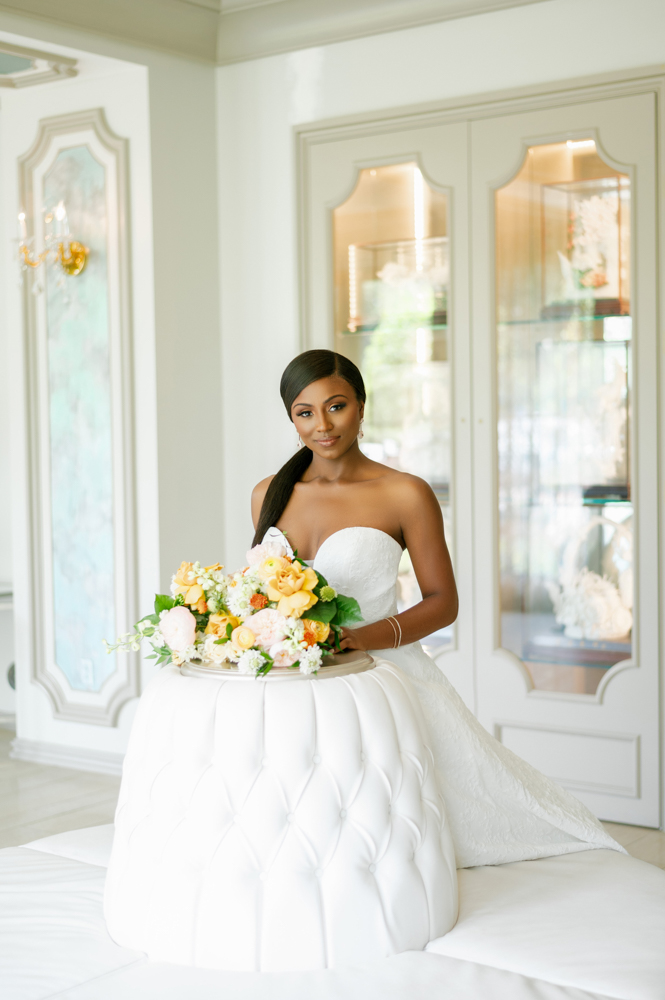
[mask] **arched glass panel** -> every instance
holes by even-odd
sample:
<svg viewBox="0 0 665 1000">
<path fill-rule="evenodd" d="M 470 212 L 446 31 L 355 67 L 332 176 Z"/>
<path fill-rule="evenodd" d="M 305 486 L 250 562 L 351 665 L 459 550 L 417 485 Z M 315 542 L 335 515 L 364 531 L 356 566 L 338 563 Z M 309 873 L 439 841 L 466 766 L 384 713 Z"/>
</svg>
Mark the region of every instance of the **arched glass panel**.
<svg viewBox="0 0 665 1000">
<path fill-rule="evenodd" d="M 352 195 L 333 212 L 335 316 L 335 349 L 353 360 L 362 371 L 368 393 L 362 450 L 372 459 L 422 477 L 431 484 L 439 500 L 450 540 L 451 411 L 448 310 L 449 275 L 448 202 L 447 195 L 431 188 L 415 162 L 363 169 Z M 400 608 L 408 607 L 422 599 L 406 552 L 400 568 Z M 450 627 L 432 635 L 425 642 L 432 652 L 451 647 L 453 632 Z"/>
<path fill-rule="evenodd" d="M 604 162 L 591 138 L 530 147 L 518 175 L 496 193 L 497 375 L 501 623 L 501 646 L 514 652 L 526 665 L 537 689 L 594 694 L 607 669 L 630 656 L 633 614 L 632 519 L 629 442 L 632 326 L 630 311 L 630 227 L 631 187 L 629 177 Z"/>
</svg>

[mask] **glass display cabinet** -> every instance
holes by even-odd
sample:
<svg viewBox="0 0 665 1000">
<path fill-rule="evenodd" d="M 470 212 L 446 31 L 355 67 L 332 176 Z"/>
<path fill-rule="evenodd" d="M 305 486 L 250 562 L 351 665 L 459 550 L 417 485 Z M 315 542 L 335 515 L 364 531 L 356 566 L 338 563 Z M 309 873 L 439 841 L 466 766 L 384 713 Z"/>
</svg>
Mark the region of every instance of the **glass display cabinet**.
<svg viewBox="0 0 665 1000">
<path fill-rule="evenodd" d="M 429 187 L 416 163 L 411 162 L 362 170 L 352 195 L 333 211 L 335 278 L 335 349 L 358 364 L 368 389 L 362 449 L 371 459 L 422 477 L 432 485 L 441 505 L 449 539 L 450 535 L 451 401 L 449 350 L 448 302 L 450 261 L 447 225 L 448 212 L 447 195 Z M 399 605 L 402 610 L 422 599 L 406 552 L 399 570 Z M 432 653 L 451 647 L 453 636 L 452 626 L 429 636 L 425 643 Z"/>
<path fill-rule="evenodd" d="M 526 665 L 536 689 L 593 694 L 609 667 L 632 656 L 631 635 L 633 618 L 632 507 L 630 464 L 631 370 L 630 260 L 631 178 L 605 163 L 592 138 L 585 138 L 529 147 L 520 172 L 495 194 L 496 242 L 497 378 L 501 646 L 513 652 Z"/>
</svg>

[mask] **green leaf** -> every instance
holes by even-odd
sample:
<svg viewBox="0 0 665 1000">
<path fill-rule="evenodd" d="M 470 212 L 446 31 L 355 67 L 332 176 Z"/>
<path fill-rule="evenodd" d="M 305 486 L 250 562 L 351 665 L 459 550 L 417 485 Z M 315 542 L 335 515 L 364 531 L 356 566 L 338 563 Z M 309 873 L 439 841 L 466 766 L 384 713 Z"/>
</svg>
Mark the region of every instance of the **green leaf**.
<svg viewBox="0 0 665 1000">
<path fill-rule="evenodd" d="M 335 619 L 335 624 L 341 627 L 346 627 L 363 620 L 363 617 L 358 602 L 353 598 L 338 594 L 336 600 L 339 612 Z"/>
<path fill-rule="evenodd" d="M 318 579 L 318 582 L 313 591 L 316 596 L 320 598 L 320 592 L 321 588 L 328 585 L 327 581 L 324 576 L 317 571 L 315 571 Z"/>
<path fill-rule="evenodd" d="M 156 594 L 154 605 L 156 615 L 159 615 L 164 610 L 169 610 L 175 606 L 175 601 L 170 595 Z"/>
<path fill-rule="evenodd" d="M 319 602 L 305 612 L 302 617 L 315 621 L 319 621 L 325 623 L 330 623 L 338 611 L 336 600 L 328 602 Z"/>
</svg>

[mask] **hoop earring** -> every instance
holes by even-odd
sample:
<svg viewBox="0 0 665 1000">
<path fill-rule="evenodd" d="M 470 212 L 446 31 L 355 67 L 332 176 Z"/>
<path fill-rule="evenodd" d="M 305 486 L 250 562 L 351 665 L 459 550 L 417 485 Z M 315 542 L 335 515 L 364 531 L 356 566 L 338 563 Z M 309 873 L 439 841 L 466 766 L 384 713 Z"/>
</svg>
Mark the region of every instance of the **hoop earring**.
<svg viewBox="0 0 665 1000">
<path fill-rule="evenodd" d="M 361 419 L 359 428 L 358 439 L 362 439 L 364 437 L 364 433 L 363 428 L 364 419 L 365 418 Z"/>
<path fill-rule="evenodd" d="M 303 447 L 303 443 L 300 437 L 300 435 L 298 435 L 297 442 L 297 449 L 299 450 Z"/>
</svg>

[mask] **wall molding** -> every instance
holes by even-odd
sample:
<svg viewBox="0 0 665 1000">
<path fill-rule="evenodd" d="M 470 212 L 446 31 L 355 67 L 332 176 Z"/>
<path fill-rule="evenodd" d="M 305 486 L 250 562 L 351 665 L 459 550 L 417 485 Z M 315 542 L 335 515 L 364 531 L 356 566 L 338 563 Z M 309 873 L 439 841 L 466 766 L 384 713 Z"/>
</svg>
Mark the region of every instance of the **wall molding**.
<svg viewBox="0 0 665 1000">
<path fill-rule="evenodd" d="M 0 88 L 20 88 L 73 77 L 78 74 L 76 59 L 54 53 L 23 47 L 0 41 L 0 54 L 11 55 L 30 60 L 31 64 L 29 68 L 6 74 L 0 75 Z"/>
<path fill-rule="evenodd" d="M 20 194 L 29 235 L 33 235 L 39 207 L 35 205 L 34 175 L 63 137 L 71 140 L 70 145 L 83 145 L 94 140 L 98 144 L 94 153 L 98 158 L 102 149 L 107 157 L 107 187 L 115 182 L 113 191 L 107 191 L 107 205 L 112 197 L 117 218 L 109 217 L 109 233 L 115 224 L 115 260 L 108 235 L 109 277 L 113 269 L 114 279 L 109 281 L 109 303 L 116 295 L 115 316 L 109 327 L 111 362 L 113 435 L 115 440 L 114 477 L 122 485 L 114 500 L 114 531 L 122 541 L 116 548 L 116 571 L 123 584 L 116 593 L 119 633 L 136 620 L 137 567 L 132 346 L 131 316 L 128 140 L 116 135 L 109 127 L 103 109 L 97 108 L 41 120 L 34 144 L 19 161 Z M 30 675 L 47 693 L 55 718 L 114 727 L 123 704 L 139 695 L 139 663 L 137 653 L 122 654 L 116 670 L 96 693 L 71 689 L 65 675 L 54 662 L 54 651 L 45 630 L 50 594 L 44 575 L 48 542 L 44 529 L 48 487 L 43 467 L 45 404 L 40 392 L 40 367 L 43 363 L 43 347 L 39 340 L 46 336 L 33 287 L 39 276 L 29 271 L 23 284 L 26 389 L 27 453 L 30 536 L 28 557 L 31 593 L 29 625 L 31 645 Z M 111 177 L 108 164 L 114 165 Z"/>
<path fill-rule="evenodd" d="M 11 759 L 96 773 L 118 776 L 122 774 L 124 754 L 48 743 L 22 738 L 17 738 L 12 741 L 10 753 Z"/>
<path fill-rule="evenodd" d="M 537 3 L 545 0 L 262 0 L 134 0 L 130 3 L 110 3 L 106 0 L 60 0 L 56 5 L 50 0 L 1 0 L 0 10 L 40 19 L 219 65 L 248 60 L 309 47 L 323 45 Z"/>
</svg>

